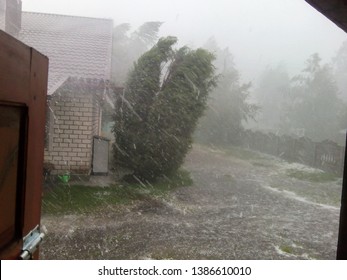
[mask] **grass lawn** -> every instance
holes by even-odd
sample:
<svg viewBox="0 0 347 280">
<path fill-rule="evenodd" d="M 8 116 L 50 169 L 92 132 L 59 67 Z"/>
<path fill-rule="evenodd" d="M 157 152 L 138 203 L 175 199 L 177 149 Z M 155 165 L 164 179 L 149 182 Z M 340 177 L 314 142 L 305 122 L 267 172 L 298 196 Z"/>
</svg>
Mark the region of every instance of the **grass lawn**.
<svg viewBox="0 0 347 280">
<path fill-rule="evenodd" d="M 42 202 L 42 213 L 54 215 L 91 213 L 108 205 L 116 205 L 130 203 L 136 200 L 140 200 L 155 196 L 165 196 L 172 190 L 179 187 L 192 185 L 193 182 L 188 171 L 180 170 L 177 173 L 169 178 L 167 177 L 159 179 L 155 184 L 146 184 L 142 183 L 134 184 L 115 184 L 107 187 L 75 185 L 73 184 L 58 184 L 50 188 L 45 190 Z"/>
<path fill-rule="evenodd" d="M 315 183 L 323 183 L 328 182 L 335 181 L 339 178 L 335 175 L 330 173 L 324 172 L 310 172 L 302 170 L 292 169 L 290 169 L 286 171 L 287 175 L 287 176 L 301 180 L 308 181 Z"/>
</svg>

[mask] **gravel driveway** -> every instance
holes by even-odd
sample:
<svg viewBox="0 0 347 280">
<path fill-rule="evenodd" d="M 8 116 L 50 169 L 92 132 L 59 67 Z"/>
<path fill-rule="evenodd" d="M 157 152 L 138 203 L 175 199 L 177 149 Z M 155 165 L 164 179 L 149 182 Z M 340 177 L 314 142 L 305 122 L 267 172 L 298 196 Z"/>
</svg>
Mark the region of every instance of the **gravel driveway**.
<svg viewBox="0 0 347 280">
<path fill-rule="evenodd" d="M 274 158 L 259 154 L 247 159 L 222 151 L 195 145 L 185 161 L 185 168 L 190 171 L 195 185 L 177 189 L 167 197 L 159 199 L 155 198 L 137 202 L 127 206 L 111 207 L 102 213 L 91 216 L 81 215 L 70 215 L 59 217 L 43 216 L 42 223 L 48 228 L 48 237 L 41 249 L 41 258 L 46 259 L 334 259 L 336 253 L 339 213 L 339 201 L 341 190 L 341 182 L 337 180 L 324 183 L 314 183 L 293 178 L 287 175 L 286 170 L 301 169 L 306 168 L 296 164 L 289 164 Z"/>
</svg>

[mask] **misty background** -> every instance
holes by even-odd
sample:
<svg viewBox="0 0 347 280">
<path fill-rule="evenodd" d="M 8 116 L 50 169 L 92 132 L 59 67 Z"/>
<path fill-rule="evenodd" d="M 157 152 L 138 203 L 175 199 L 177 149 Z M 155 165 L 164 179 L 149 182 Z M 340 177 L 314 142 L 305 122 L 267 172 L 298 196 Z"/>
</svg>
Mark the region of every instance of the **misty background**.
<svg viewBox="0 0 347 280">
<path fill-rule="evenodd" d="M 335 259 L 339 216 L 345 139 L 347 124 L 347 34 L 302 0 L 177 0 L 173 1 L 163 0 L 68 0 L 23 0 L 23 11 L 113 19 L 112 71 L 111 80 L 116 85 L 113 105 L 102 108 L 103 128 L 111 129 L 110 139 L 114 141 L 112 153 L 117 165 L 112 164 L 109 176 L 91 176 L 85 182 L 82 175 L 70 180 L 69 173 L 72 162 L 62 149 L 62 161 L 55 156 L 53 161 L 67 169 L 67 182 L 48 181 L 56 175 L 46 177 L 47 189 L 43 203 L 43 224 L 47 224 L 51 236 L 42 251 L 43 258 L 192 259 L 279 259 Z M 202 46 L 216 56 L 213 68 L 209 53 L 204 51 L 200 61 L 208 61 L 209 79 L 201 80 L 204 67 L 193 63 L 184 68 L 185 79 L 175 73 L 174 52 L 184 45 L 190 47 L 193 53 Z M 158 53 L 158 41 L 159 37 L 166 37 L 159 48 L 172 55 L 167 66 Z M 194 119 L 190 116 L 197 115 L 195 111 L 206 105 L 204 116 Z M 172 36 L 179 41 L 171 48 Z M 212 84 L 216 86 L 207 89 L 202 87 Z M 143 65 L 134 68 L 134 61 Z M 206 96 L 203 104 L 196 102 Z M 183 164 L 183 156 L 190 150 Z M 111 37 L 111 27 L 106 33 Z"/>
<path fill-rule="evenodd" d="M 91 0 L 81 1 L 23 0 L 23 10 L 28 11 L 113 19 L 115 28 L 114 39 L 114 53 L 120 57 L 129 56 L 135 60 L 153 44 L 154 40 L 134 49 L 127 47 L 122 49 L 122 39 L 133 38 L 145 22 L 163 23 L 152 28 L 154 37 L 175 36 L 179 39 L 178 46 L 187 45 L 192 48 L 205 47 L 217 55 L 216 66 L 219 73 L 228 72 L 230 85 L 242 101 L 235 106 L 235 101 L 227 91 L 219 89 L 222 93 L 211 93 L 212 99 L 209 105 L 213 116 L 217 111 L 218 117 L 208 125 L 202 125 L 209 129 L 219 123 L 223 124 L 222 131 L 231 119 L 238 119 L 238 126 L 284 134 L 294 134 L 298 136 L 307 136 L 316 141 L 321 141 L 328 138 L 344 145 L 344 132 L 347 125 L 347 118 L 345 113 L 347 96 L 346 84 L 347 66 L 346 60 L 347 54 L 346 33 L 302 0 L 264 0 L 260 1 L 244 0 L 219 0 L 215 1 L 181 0 L 172 1 L 154 0 L 143 1 L 139 0 L 118 1 L 104 0 L 95 1 Z M 123 85 L 127 71 L 131 64 L 128 60 L 115 75 L 117 84 Z M 234 139 L 240 129 L 233 127 L 231 135 L 224 137 Z M 233 104 L 239 111 L 224 118 Z M 323 95 L 328 94 L 321 98 L 315 89 L 319 87 Z M 332 82 L 329 88 L 321 88 Z M 312 80 L 321 80 L 313 85 Z M 311 60 L 311 71 L 307 71 Z M 319 129 L 319 126 L 330 129 Z M 206 113 L 211 118 L 211 112 Z"/>
<path fill-rule="evenodd" d="M 248 0 L 207 0 L 203 1 L 193 0 L 178 0 L 174 1 L 152 0 L 126 0 L 121 1 L 105 0 L 75 0 L 71 1 L 63 0 L 59 1 L 47 0 L 23 0 L 23 10 L 50 13 L 94 17 L 113 18 L 115 26 L 124 23 L 128 23 L 135 29 L 145 22 L 150 21 L 157 21 L 164 22 L 160 30 L 160 37 L 169 35 L 178 37 L 180 44 L 187 44 L 192 47 L 201 47 L 212 35 L 223 49 L 228 46 L 234 57 L 236 66 L 240 71 L 243 79 L 247 81 L 256 81 L 259 74 L 266 66 L 275 66 L 279 63 L 283 63 L 287 68 L 290 74 L 294 74 L 302 69 L 304 60 L 313 53 L 318 52 L 324 61 L 329 62 L 339 48 L 343 41 L 347 39 L 346 33 L 302 0 L 264 0 L 260 1 Z"/>
</svg>

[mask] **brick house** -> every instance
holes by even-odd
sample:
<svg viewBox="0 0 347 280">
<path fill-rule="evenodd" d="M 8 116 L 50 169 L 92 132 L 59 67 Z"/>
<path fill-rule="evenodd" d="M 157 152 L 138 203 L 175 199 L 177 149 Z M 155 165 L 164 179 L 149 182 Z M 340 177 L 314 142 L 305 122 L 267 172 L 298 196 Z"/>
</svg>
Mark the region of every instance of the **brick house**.
<svg viewBox="0 0 347 280">
<path fill-rule="evenodd" d="M 108 84 L 104 80 L 80 78 L 69 77 L 59 88 L 55 93 L 49 96 L 47 116 L 47 120 L 45 146 L 45 166 L 50 168 L 54 173 L 61 173 L 70 172 L 76 174 L 90 174 L 92 170 L 92 158 L 93 140 L 98 136 L 102 135 L 101 127 L 102 111 L 102 104 L 106 90 L 108 90 Z"/>
<path fill-rule="evenodd" d="M 101 104 L 108 99 L 110 90 L 109 83 L 111 68 L 112 32 L 113 24 L 112 20 L 59 15 L 22 12 L 22 27 L 18 37 L 25 43 L 34 47 L 49 57 L 49 62 L 48 101 L 47 122 L 45 156 L 45 163 L 52 167 L 54 173 L 63 173 L 68 171 L 72 173 L 83 174 L 90 174 L 92 165 L 92 148 L 94 136 L 102 136 L 102 115 Z"/>
<path fill-rule="evenodd" d="M 113 106 L 110 98 L 111 92 L 109 81 L 111 74 L 111 61 L 113 20 L 105 19 L 71 16 L 28 12 L 21 12 L 21 0 L 0 0 L 0 18 L 3 18 L 1 28 L 26 44 L 34 48 L 49 57 L 49 68 L 47 116 L 45 147 L 45 166 L 54 174 L 61 174 L 67 172 L 78 174 L 92 174 L 93 146 L 93 141 L 102 135 L 102 112 L 106 104 Z"/>
</svg>

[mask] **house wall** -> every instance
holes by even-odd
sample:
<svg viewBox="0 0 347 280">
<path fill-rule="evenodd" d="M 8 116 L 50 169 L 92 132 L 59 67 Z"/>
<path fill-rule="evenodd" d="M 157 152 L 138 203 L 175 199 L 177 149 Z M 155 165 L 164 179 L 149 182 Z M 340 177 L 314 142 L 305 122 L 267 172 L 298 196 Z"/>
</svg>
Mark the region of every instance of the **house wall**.
<svg viewBox="0 0 347 280">
<path fill-rule="evenodd" d="M 17 37 L 19 32 L 21 28 L 21 20 L 22 2 L 19 0 L 0 0 L 0 29 L 6 32 L 15 37 Z"/>
<path fill-rule="evenodd" d="M 73 174 L 90 174 L 91 170 L 93 136 L 99 135 L 99 122 L 100 108 L 97 95 L 93 89 L 85 86 L 78 87 L 77 85 L 65 85 L 51 96 L 48 106 L 48 124 L 50 127 L 46 130 L 48 133 L 46 150 L 45 151 L 45 163 L 51 171 L 51 174 L 61 174 L 68 171 Z"/>
<path fill-rule="evenodd" d="M 101 128 L 102 112 L 101 107 L 97 98 L 95 98 L 92 100 L 93 104 L 92 108 L 93 106 L 92 114 L 93 118 L 92 119 L 92 123 L 93 135 L 98 136 L 102 135 L 101 134 Z"/>
<path fill-rule="evenodd" d="M 5 27 L 6 11 L 6 0 L 0 0 L 0 29 L 4 31 L 5 31 Z"/>
<path fill-rule="evenodd" d="M 48 146 L 45 152 L 45 162 L 51 163 L 54 167 L 53 173 L 62 173 L 66 171 L 81 174 L 89 174 L 91 166 L 91 153 L 93 132 L 92 128 L 93 120 L 93 100 L 92 96 L 81 96 L 80 94 L 72 93 L 67 96 L 55 95 L 50 101 L 50 125 L 53 127 L 49 129 L 50 133 Z"/>
</svg>

